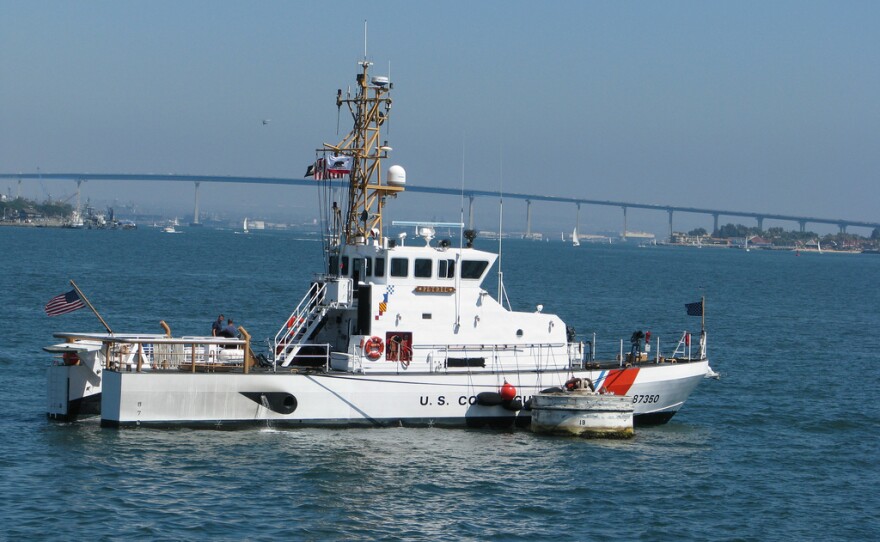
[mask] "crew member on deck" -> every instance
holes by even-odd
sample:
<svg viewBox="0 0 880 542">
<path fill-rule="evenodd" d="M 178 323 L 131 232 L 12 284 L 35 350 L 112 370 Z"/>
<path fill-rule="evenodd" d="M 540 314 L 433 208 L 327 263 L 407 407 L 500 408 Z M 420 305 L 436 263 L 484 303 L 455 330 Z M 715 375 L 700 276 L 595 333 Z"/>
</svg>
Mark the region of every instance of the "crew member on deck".
<svg viewBox="0 0 880 542">
<path fill-rule="evenodd" d="M 229 338 L 235 338 L 237 335 L 237 331 L 233 323 L 233 320 L 230 318 L 226 327 L 221 330 L 218 334 L 218 336 Z"/>
<path fill-rule="evenodd" d="M 220 333 L 223 329 L 223 325 L 224 315 L 220 314 L 217 319 L 217 320 L 212 323 L 212 336 L 220 336 Z"/>
</svg>

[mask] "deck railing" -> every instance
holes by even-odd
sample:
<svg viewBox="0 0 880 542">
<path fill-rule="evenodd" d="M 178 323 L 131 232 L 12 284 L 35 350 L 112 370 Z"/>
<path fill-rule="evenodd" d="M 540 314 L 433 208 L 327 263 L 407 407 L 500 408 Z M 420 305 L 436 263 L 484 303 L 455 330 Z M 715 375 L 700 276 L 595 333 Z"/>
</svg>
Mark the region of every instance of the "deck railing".
<svg viewBox="0 0 880 542">
<path fill-rule="evenodd" d="M 93 340 L 102 342 L 102 347 L 99 353 L 102 360 L 102 367 L 107 370 L 121 372 L 166 371 L 213 372 L 248 372 L 254 363 L 250 345 L 250 336 L 244 328 L 239 328 L 243 338 L 201 337 L 185 337 L 175 338 L 164 336 L 109 335 L 55 334 L 70 341 L 81 340 Z"/>
</svg>

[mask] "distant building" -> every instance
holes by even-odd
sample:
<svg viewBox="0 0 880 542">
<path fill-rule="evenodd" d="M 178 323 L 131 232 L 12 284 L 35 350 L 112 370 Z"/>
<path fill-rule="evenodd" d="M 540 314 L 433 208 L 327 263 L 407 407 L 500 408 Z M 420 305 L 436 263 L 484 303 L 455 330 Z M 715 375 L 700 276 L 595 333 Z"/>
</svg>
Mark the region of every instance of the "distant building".
<svg viewBox="0 0 880 542">
<path fill-rule="evenodd" d="M 723 245 L 727 244 L 727 240 L 716 239 L 707 234 L 705 235 L 689 235 L 683 232 L 673 232 L 671 238 L 671 244 L 700 246 L 705 245 L 714 245 L 719 244 Z"/>
<path fill-rule="evenodd" d="M 763 238 L 760 236 L 748 237 L 748 241 L 746 244 L 746 238 L 742 237 L 729 238 L 730 245 L 734 247 L 745 248 L 745 247 L 758 249 L 765 248 L 772 248 L 772 242 Z"/>
<path fill-rule="evenodd" d="M 33 208 L 27 208 L 19 211 L 19 221 L 29 223 L 39 219 L 43 218 L 42 215 Z"/>
</svg>

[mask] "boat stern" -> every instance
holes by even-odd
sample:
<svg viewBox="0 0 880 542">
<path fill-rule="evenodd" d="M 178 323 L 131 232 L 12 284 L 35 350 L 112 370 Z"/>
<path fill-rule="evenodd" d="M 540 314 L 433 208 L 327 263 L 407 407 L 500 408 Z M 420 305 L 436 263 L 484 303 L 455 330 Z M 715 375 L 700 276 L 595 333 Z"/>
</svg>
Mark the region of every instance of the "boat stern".
<svg viewBox="0 0 880 542">
<path fill-rule="evenodd" d="M 100 414 L 102 383 L 101 343 L 96 341 L 66 343 L 45 347 L 44 350 L 57 356 L 55 362 L 47 368 L 47 417 L 52 420 L 70 422 L 82 417 Z"/>
<path fill-rule="evenodd" d="M 61 365 L 53 365 L 48 367 L 47 374 L 47 417 L 52 420 L 64 422 L 72 422 L 81 417 L 91 416 L 100 414 L 101 392 L 101 386 L 100 377 L 93 372 L 89 367 L 82 365 L 71 366 Z"/>
</svg>

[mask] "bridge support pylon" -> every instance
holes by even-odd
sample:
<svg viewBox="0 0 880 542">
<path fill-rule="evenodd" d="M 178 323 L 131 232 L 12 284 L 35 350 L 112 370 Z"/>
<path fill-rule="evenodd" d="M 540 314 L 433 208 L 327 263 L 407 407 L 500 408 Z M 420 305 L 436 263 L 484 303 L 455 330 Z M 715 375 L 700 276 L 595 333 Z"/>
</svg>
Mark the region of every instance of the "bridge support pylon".
<svg viewBox="0 0 880 542">
<path fill-rule="evenodd" d="M 530 240 L 532 236 L 531 231 L 531 200 L 527 199 L 526 201 L 527 205 L 527 225 L 526 238 Z"/>
<path fill-rule="evenodd" d="M 200 181 L 195 181 L 195 197 L 194 202 L 193 225 L 200 225 L 199 218 L 199 193 Z"/>
</svg>

